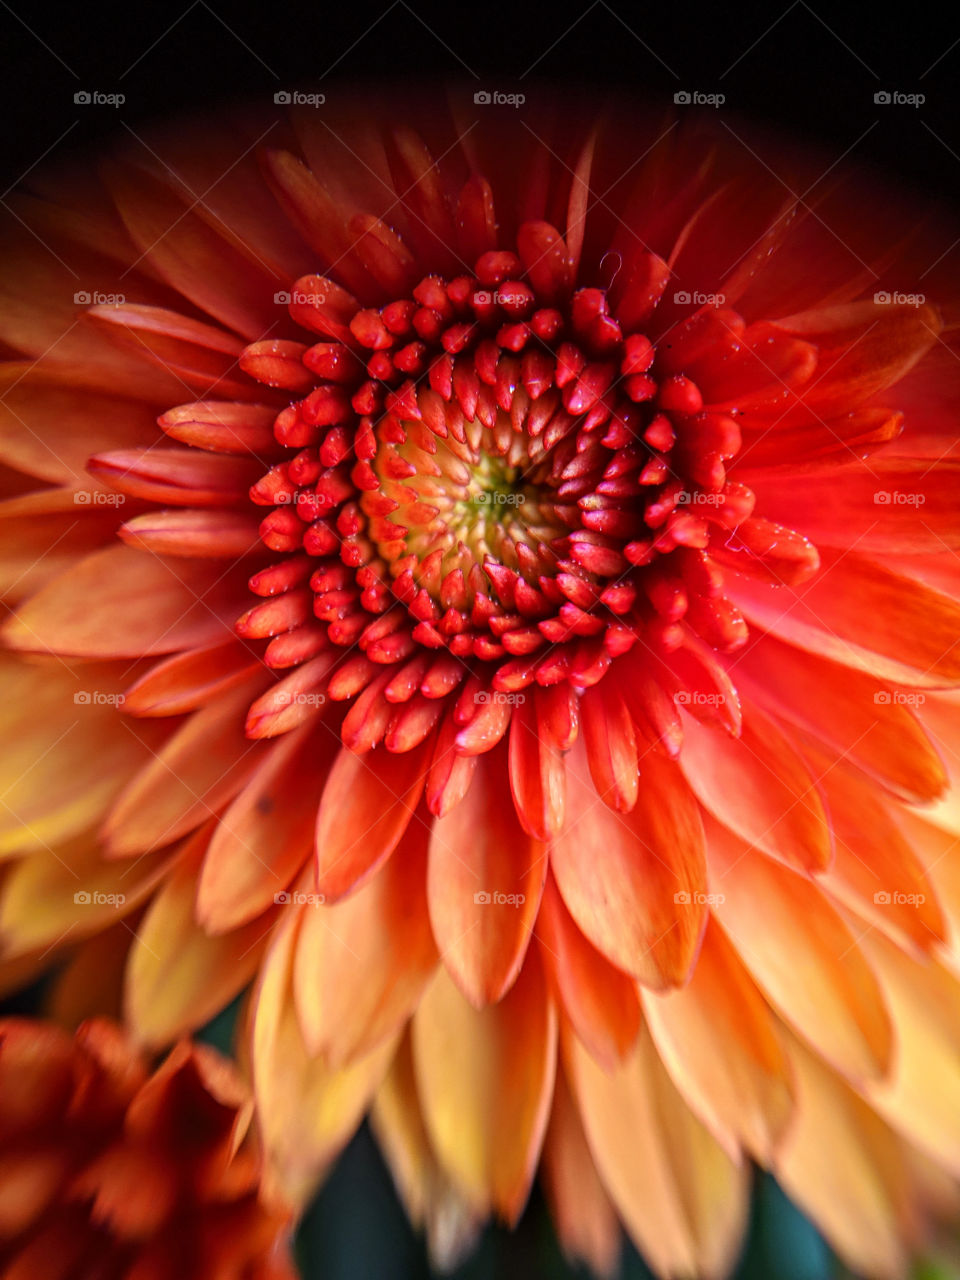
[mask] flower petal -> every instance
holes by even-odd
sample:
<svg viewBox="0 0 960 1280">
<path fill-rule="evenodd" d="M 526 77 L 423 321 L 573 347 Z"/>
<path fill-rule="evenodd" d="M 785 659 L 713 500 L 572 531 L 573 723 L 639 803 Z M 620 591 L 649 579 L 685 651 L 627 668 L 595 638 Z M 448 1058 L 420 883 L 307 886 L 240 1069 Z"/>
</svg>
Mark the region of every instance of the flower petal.
<svg viewBox="0 0 960 1280">
<path fill-rule="evenodd" d="M 480 756 L 476 775 L 465 798 L 452 811 L 432 822 L 427 886 L 432 928 L 446 967 L 465 996 L 477 1008 L 501 998 L 517 978 L 536 922 L 547 866 L 546 848 L 521 828 L 513 805 L 502 801 L 506 782 L 506 751 L 498 750 Z"/>
<path fill-rule="evenodd" d="M 426 903 L 427 833 L 420 824 L 411 826 L 394 854 L 359 891 L 332 905 L 318 905 L 303 912 L 293 971 L 294 996 L 302 1035 L 309 1053 L 338 1068 L 369 1052 L 400 1030 L 414 1008 L 438 960 Z"/>
<path fill-rule="evenodd" d="M 797 1028 L 832 1065 L 856 1081 L 879 1078 L 889 1067 L 892 1043 L 890 1022 L 879 984 L 858 946 L 857 939 L 815 882 L 749 848 L 713 822 L 708 827 L 708 854 L 712 889 L 718 898 L 712 911 L 756 981 L 787 1022 Z"/>
<path fill-rule="evenodd" d="M 567 757 L 569 804 L 567 826 L 551 847 L 551 866 L 565 904 L 584 934 L 612 963 L 656 989 L 684 983 L 694 963 L 705 920 L 702 902 L 705 880 L 703 833 L 698 807 L 677 767 L 651 751 L 644 757 L 638 802 L 630 814 L 619 815 L 602 803 L 589 780 L 585 751 L 581 739 Z"/>
<path fill-rule="evenodd" d="M 739 1249 L 746 1218 L 748 1195 L 746 1170 L 732 1161 L 680 1098 L 655 1052 L 645 1031 L 628 1061 L 608 1076 L 572 1036 L 564 1042 L 564 1058 L 590 1150 L 601 1178 L 633 1240 L 660 1276 L 694 1275 L 713 1280 L 727 1275 Z"/>
<path fill-rule="evenodd" d="M 480 1213 L 494 1209 L 512 1223 L 519 1219 L 533 1179 L 547 1123 L 556 1063 L 556 1019 L 536 952 L 531 952 L 517 981 L 501 1002 L 473 1010 L 442 967 L 419 1005 L 413 1021 L 413 1047 L 418 1088 L 426 1129 L 441 1165 Z"/>
<path fill-rule="evenodd" d="M 393 851 L 413 817 L 423 791 L 432 743 L 428 742 L 406 753 L 391 753 L 379 748 L 361 756 L 342 748 L 329 773 L 318 810 L 316 836 L 317 890 L 332 902 L 361 885 Z"/>
</svg>

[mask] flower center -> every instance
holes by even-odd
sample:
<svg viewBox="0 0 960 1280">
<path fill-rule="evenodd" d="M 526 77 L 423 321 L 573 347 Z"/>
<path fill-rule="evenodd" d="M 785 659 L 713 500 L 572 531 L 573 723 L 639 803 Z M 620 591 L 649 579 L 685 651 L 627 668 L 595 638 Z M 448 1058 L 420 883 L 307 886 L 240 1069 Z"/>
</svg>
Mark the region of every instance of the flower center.
<svg viewBox="0 0 960 1280">
<path fill-rule="evenodd" d="M 491 251 L 478 260 L 473 277 L 425 278 L 411 295 L 379 309 L 362 309 L 339 287 L 316 276 L 297 283 L 293 316 L 328 339 L 302 351 L 301 361 L 318 385 L 277 417 L 275 434 L 291 455 L 252 489 L 253 501 L 273 508 L 260 527 L 266 545 L 291 554 L 289 563 L 251 585 L 263 595 L 309 580 L 314 618 L 300 642 L 284 641 L 283 651 L 314 654 L 324 646 L 358 647 L 374 664 L 407 661 L 419 650 L 447 650 L 465 666 L 493 663 L 485 679 L 503 690 L 564 680 L 585 688 L 639 640 L 667 652 L 681 642 L 680 620 L 707 625 L 714 646 L 732 648 L 746 638 L 742 620 L 704 604 L 718 589 L 705 554 L 714 528 L 728 533 L 752 511 L 752 493 L 727 481 L 725 465 L 740 447 L 736 420 L 707 411 L 692 379 L 659 364 L 654 346 L 643 333 L 624 333 L 600 288 L 583 288 L 568 298 L 536 295 L 514 254 Z"/>
</svg>

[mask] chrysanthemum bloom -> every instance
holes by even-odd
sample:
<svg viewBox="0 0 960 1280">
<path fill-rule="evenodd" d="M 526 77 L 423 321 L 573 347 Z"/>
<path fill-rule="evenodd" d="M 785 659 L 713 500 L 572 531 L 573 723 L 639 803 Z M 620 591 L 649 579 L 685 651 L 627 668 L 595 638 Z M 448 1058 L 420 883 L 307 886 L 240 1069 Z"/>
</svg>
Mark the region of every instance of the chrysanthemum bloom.
<svg viewBox="0 0 960 1280">
<path fill-rule="evenodd" d="M 957 803 L 942 799 L 957 758 L 952 686 L 960 679 L 956 403 L 949 230 L 876 183 L 719 124 L 658 119 L 621 104 L 608 112 L 474 106 L 468 93 L 447 106 L 332 101 L 282 120 L 247 116 L 126 147 L 101 165 L 31 180 L 15 211 L 1 335 L 16 353 L 6 377 L 4 567 L 17 612 L 7 626 L 3 928 L 12 981 L 72 947 L 67 989 L 112 994 L 124 968 L 125 1012 L 138 1037 L 158 1044 L 207 1017 L 261 970 L 249 1013 L 250 1059 L 272 1179 L 300 1200 L 374 1099 L 374 1123 L 411 1214 L 450 1258 L 491 1211 L 514 1221 L 541 1162 L 564 1246 L 603 1271 L 614 1263 L 621 1222 L 660 1273 L 719 1275 L 734 1259 L 744 1224 L 751 1156 L 770 1168 L 856 1268 L 895 1277 L 930 1216 L 951 1207 L 960 1158 Z"/>
<path fill-rule="evenodd" d="M 295 1280 L 288 1249 L 289 1217 L 258 1202 L 259 1162 L 246 1137 L 251 1114 L 249 1096 L 230 1063 L 208 1047 L 181 1042 L 152 1074 L 136 1049 L 113 1023 L 101 1018 L 83 1024 L 74 1037 L 54 1024 L 24 1019 L 0 1019 L 0 1268 L 5 1280 L 256 1280 Z"/>
</svg>

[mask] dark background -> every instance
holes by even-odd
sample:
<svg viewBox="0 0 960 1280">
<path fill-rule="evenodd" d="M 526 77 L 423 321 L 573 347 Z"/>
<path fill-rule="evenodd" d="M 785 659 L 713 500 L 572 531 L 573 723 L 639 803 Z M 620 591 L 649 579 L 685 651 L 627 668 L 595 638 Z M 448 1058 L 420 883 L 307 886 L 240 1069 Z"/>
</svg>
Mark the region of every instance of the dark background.
<svg viewBox="0 0 960 1280">
<path fill-rule="evenodd" d="M 752 3 L 631 3 L 627 0 L 591 0 L 576 6 L 565 4 L 453 0 L 448 6 L 393 0 L 382 4 L 212 0 L 130 4 L 112 0 L 73 6 L 1 0 L 0 40 L 5 66 L 0 82 L 4 189 L 49 149 L 51 155 L 169 114 L 236 97 L 271 95 L 275 90 L 331 80 L 385 77 L 424 83 L 460 75 L 507 90 L 511 80 L 585 81 L 598 86 L 631 85 L 655 97 L 685 89 L 725 93 L 727 109 L 773 122 L 823 145 L 831 155 L 850 154 L 876 162 L 913 185 L 954 201 L 960 196 L 960 132 L 954 87 L 960 74 L 960 16 L 939 0 L 914 0 L 909 5 L 840 7 L 821 0 L 756 0 Z M 123 109 L 74 105 L 73 94 L 83 89 L 127 95 Z M 926 94 L 923 106 L 875 105 L 872 95 L 881 90 Z"/>
<path fill-rule="evenodd" d="M 462 76 L 479 88 L 520 89 L 525 82 L 586 83 L 599 89 L 628 86 L 669 101 L 679 89 L 726 94 L 726 109 L 782 128 L 825 149 L 828 155 L 871 161 L 931 198 L 960 204 L 960 115 L 954 86 L 960 78 L 960 16 L 941 2 L 921 0 L 880 13 L 875 6 L 840 8 L 823 0 L 696 5 L 669 0 L 656 5 L 591 0 L 581 6 L 480 2 L 425 6 L 400 0 L 384 3 L 229 3 L 225 0 L 127 4 L 112 0 L 74 7 L 0 0 L 0 112 L 0 190 L 5 195 L 36 163 L 90 147 L 118 132 L 229 99 L 270 96 L 279 89 L 383 78 L 422 85 Z M 366 1131 L 355 1140 L 305 1224 L 298 1244 L 306 1279 L 407 1278 L 427 1275 L 423 1245 L 410 1231 Z M 839 1272 L 817 1236 L 768 1180 L 760 1179 L 752 1232 L 739 1276 L 753 1280 L 816 1280 Z M 571 1276 L 563 1265 L 538 1192 L 515 1237 L 491 1229 L 460 1279 Z M 79 90 L 126 94 L 123 108 L 74 105 Z M 873 95 L 880 90 L 926 95 L 923 106 L 877 105 Z M 624 1260 L 624 1280 L 648 1275 L 632 1251 Z M 229 1019 L 210 1038 L 228 1046 Z M 33 993 L 15 1006 L 35 1007 Z M 932 1267 L 917 1275 L 947 1275 Z"/>
</svg>

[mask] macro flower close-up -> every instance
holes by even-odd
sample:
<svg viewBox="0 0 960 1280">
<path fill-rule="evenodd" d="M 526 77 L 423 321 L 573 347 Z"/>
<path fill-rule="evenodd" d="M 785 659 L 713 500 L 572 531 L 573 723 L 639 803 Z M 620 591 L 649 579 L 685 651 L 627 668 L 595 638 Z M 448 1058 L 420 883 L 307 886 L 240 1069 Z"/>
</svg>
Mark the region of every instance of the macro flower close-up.
<svg viewBox="0 0 960 1280">
<path fill-rule="evenodd" d="M 757 1169 L 769 1171 L 855 1276 L 906 1277 L 912 1257 L 960 1218 L 960 734 L 960 461 L 956 223 L 867 167 L 824 156 L 736 118 L 544 91 L 520 114 L 459 88 L 331 95 L 325 105 L 242 106 L 115 140 L 92 160 L 39 164 L 6 201 L 0 250 L 0 571 L 4 593 L 0 973 L 5 993 L 44 982 L 48 1010 L 80 1033 L 0 1028 L 0 1078 L 37 1068 L 36 1112 L 102 1089 L 128 1139 L 66 1168 L 65 1147 L 0 1150 L 0 1245 L 59 1197 L 96 1196 L 90 1230 L 154 1231 L 168 1188 L 146 1129 L 182 1095 L 201 1120 L 161 1119 L 189 1146 L 210 1139 L 230 1194 L 199 1179 L 191 1194 L 221 1200 L 229 1242 L 261 1254 L 193 1264 L 198 1276 L 292 1276 L 265 1248 L 310 1201 L 365 1117 L 435 1267 L 457 1266 L 491 1218 L 515 1226 L 539 1177 L 562 1251 L 598 1275 L 615 1275 L 625 1236 L 659 1277 L 726 1277 L 738 1263 Z M 162 1055 L 242 996 L 233 1047 L 252 1091 L 255 1163 L 226 1171 L 240 1096 L 203 1054 L 181 1044 L 150 1082 L 125 1054 Z M 95 1273 L 138 1280 L 192 1272 L 123 1258 Z M 34 1142 L 33 1086 L 17 1083 L 10 1125 Z M 97 1015 L 122 1019 L 133 1049 L 116 1045 Z"/>
</svg>

